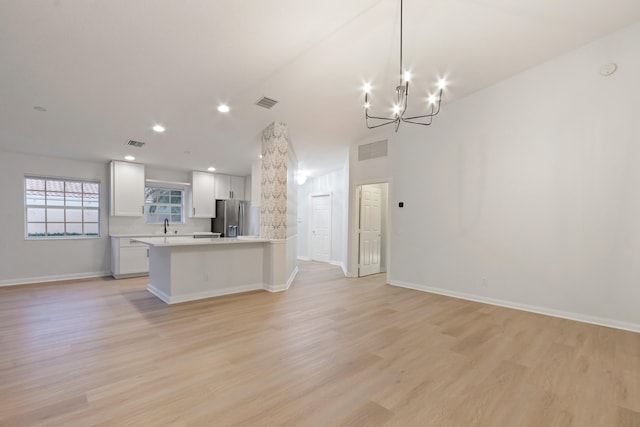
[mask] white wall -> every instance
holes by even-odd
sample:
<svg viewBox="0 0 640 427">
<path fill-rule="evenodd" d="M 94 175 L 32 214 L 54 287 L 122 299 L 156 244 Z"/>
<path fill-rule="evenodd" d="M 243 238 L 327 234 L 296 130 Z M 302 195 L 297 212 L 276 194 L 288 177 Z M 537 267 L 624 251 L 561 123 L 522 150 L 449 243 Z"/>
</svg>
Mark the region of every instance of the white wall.
<svg viewBox="0 0 640 427">
<path fill-rule="evenodd" d="M 298 259 L 309 259 L 310 209 L 311 195 L 331 194 L 331 245 L 330 262 L 345 268 L 346 262 L 346 254 L 347 236 L 345 229 L 348 202 L 347 195 L 348 191 L 346 166 L 317 177 L 309 177 L 303 186 L 299 186 L 298 221 Z"/>
<path fill-rule="evenodd" d="M 456 103 L 445 106 L 431 128 L 404 125 L 390 143 L 396 151 L 390 161 L 394 182 L 390 213 L 392 222 L 390 282 L 521 307 L 640 331 L 640 124 L 640 53 L 640 23 L 518 75 Z M 610 77 L 599 76 L 598 69 L 607 62 L 618 62 L 619 70 Z M 403 200 L 406 208 L 398 208 L 396 202 Z"/>
<path fill-rule="evenodd" d="M 145 233 L 158 234 L 163 233 L 164 229 L 163 225 L 159 224 L 147 224 L 144 217 L 113 217 L 109 217 L 109 234 L 126 234 Z M 184 171 L 160 168 L 151 166 L 145 166 L 145 179 L 164 181 L 172 183 L 191 183 L 191 175 L 190 171 Z M 169 230 L 172 234 L 176 230 L 180 233 L 190 233 L 198 231 L 211 231 L 211 220 L 206 218 L 190 218 L 185 214 L 185 223 L 170 223 Z M 185 192 L 184 195 L 186 199 L 191 188 L 189 185 L 182 187 Z M 147 184 L 152 185 L 156 185 L 162 187 L 162 183 Z"/>
<path fill-rule="evenodd" d="M 4 285 L 80 277 L 96 276 L 109 274 L 110 262 L 108 231 L 108 194 L 109 190 L 108 167 L 107 163 L 82 161 L 5 152 L 0 151 L 0 200 L 2 200 L 2 231 L 0 235 L 0 285 Z M 89 239 L 79 239 L 25 240 L 24 178 L 25 174 L 69 178 L 100 180 L 101 201 L 100 216 L 101 224 L 101 238 Z"/>
</svg>

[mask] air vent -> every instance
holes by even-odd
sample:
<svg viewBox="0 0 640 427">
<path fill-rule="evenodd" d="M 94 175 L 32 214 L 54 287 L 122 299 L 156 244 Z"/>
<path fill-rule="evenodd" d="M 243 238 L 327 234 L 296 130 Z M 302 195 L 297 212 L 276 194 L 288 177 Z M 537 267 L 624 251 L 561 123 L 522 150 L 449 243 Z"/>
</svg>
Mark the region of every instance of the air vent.
<svg viewBox="0 0 640 427">
<path fill-rule="evenodd" d="M 146 144 L 143 142 L 133 140 L 129 140 L 126 145 L 131 146 L 138 148 L 140 148 L 144 146 Z"/>
<path fill-rule="evenodd" d="M 261 97 L 255 104 L 259 106 L 267 109 L 271 109 L 272 107 L 278 103 L 278 101 L 267 97 Z"/>
<path fill-rule="evenodd" d="M 360 161 L 383 157 L 386 157 L 388 153 L 388 140 L 383 140 L 381 141 L 375 142 L 358 146 L 358 161 Z"/>
</svg>

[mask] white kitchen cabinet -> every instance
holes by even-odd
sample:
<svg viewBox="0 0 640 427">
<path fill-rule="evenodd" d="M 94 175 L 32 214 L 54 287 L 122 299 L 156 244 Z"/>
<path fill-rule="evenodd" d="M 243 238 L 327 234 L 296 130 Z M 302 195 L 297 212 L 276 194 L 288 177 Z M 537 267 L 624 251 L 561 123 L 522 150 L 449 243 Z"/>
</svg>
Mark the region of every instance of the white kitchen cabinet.
<svg viewBox="0 0 640 427">
<path fill-rule="evenodd" d="M 216 174 L 215 177 L 216 178 L 214 196 L 215 194 L 215 199 L 222 200 L 231 199 L 231 183 L 229 175 Z"/>
<path fill-rule="evenodd" d="M 149 251 L 147 245 L 133 241 L 131 238 L 121 237 L 111 237 L 111 270 L 113 277 L 117 279 L 131 277 L 148 275 L 149 271 Z"/>
<path fill-rule="evenodd" d="M 245 177 L 216 174 L 215 191 L 215 198 L 219 200 L 236 199 L 241 200 L 245 200 L 245 194 L 244 187 Z"/>
<path fill-rule="evenodd" d="M 231 197 L 232 199 L 245 200 L 245 177 L 237 176 L 230 176 Z"/>
<path fill-rule="evenodd" d="M 111 161 L 110 168 L 111 175 L 110 180 L 110 216 L 134 216 L 138 217 L 144 215 L 145 168 L 143 164 L 117 161 Z"/>
<path fill-rule="evenodd" d="M 189 216 L 193 218 L 213 218 L 216 216 L 215 207 L 215 199 L 214 195 L 216 178 L 213 174 L 196 171 L 192 171 L 192 181 L 190 202 Z"/>
<path fill-rule="evenodd" d="M 262 159 L 258 159 L 253 162 L 252 166 L 251 183 L 251 207 L 261 207 L 261 191 L 262 183 L 261 185 L 262 167 Z"/>
</svg>

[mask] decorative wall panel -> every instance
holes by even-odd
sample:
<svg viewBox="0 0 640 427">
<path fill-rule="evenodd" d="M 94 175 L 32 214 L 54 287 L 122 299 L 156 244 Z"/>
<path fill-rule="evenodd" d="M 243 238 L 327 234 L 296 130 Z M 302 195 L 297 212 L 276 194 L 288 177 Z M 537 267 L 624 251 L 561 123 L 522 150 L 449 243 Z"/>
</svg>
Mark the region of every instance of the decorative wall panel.
<svg viewBox="0 0 640 427">
<path fill-rule="evenodd" d="M 287 175 L 289 159 L 289 135 L 286 123 L 274 122 L 262 131 L 262 160 L 260 237 L 271 239 L 285 239 L 287 235 Z"/>
</svg>

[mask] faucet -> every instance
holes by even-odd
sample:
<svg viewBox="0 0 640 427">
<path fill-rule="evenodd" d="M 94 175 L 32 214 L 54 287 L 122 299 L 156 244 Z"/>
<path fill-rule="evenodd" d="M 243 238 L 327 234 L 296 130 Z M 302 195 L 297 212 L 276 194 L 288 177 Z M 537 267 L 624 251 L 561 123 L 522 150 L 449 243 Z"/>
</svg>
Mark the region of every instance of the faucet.
<svg viewBox="0 0 640 427">
<path fill-rule="evenodd" d="M 169 221 L 166 217 L 164 220 L 164 234 L 167 234 L 168 231 Z"/>
</svg>

